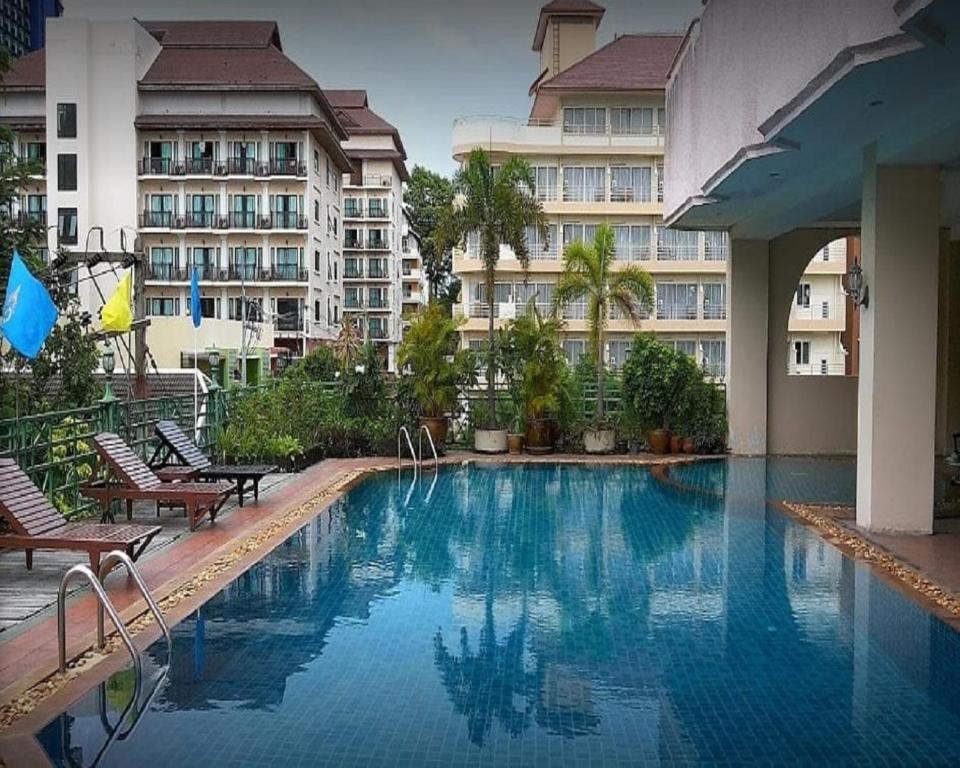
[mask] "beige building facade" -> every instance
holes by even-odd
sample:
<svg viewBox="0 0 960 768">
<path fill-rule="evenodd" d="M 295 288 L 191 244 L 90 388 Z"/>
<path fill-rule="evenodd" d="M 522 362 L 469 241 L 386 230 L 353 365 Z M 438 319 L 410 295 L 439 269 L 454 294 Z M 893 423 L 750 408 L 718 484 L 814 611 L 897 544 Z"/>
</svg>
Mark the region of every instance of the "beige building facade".
<svg viewBox="0 0 960 768">
<path fill-rule="evenodd" d="M 539 57 L 538 75 L 531 88 L 533 103 L 529 119 L 460 118 L 453 127 L 453 156 L 462 163 L 476 146 L 488 150 L 495 165 L 511 156 L 523 156 L 533 168 L 536 194 L 547 216 L 549 239 L 543 243 L 532 229 L 528 236 L 532 256 L 527 280 L 513 251 L 502 247 L 493 309 L 499 321 L 515 317 L 532 298 L 544 313 L 551 308 L 554 287 L 562 270 L 564 247 L 578 239 L 590 243 L 597 226 L 605 221 L 614 228 L 617 262 L 640 264 L 655 279 L 656 303 L 638 324 L 612 314 L 605 357 L 612 370 L 622 365 L 636 331 L 653 331 L 660 339 L 691 355 L 709 376 L 721 381 L 726 377 L 727 260 L 729 243 L 724 232 L 677 231 L 663 226 L 665 159 L 668 153 L 665 100 L 666 75 L 683 41 L 675 34 L 622 35 L 598 49 L 595 36 L 605 10 L 594 3 L 559 0 L 541 8 L 533 46 Z M 844 297 L 839 279 L 845 270 L 846 248 L 842 240 L 811 256 L 810 271 L 797 286 L 797 300 L 790 316 L 791 375 L 844 373 Z M 454 311 L 466 318 L 462 333 L 465 345 L 481 345 L 487 328 L 485 285 L 476 241 L 469 237 L 463 248 L 454 251 L 454 272 L 462 281 L 461 299 Z M 566 307 L 564 345 L 569 361 L 575 364 L 587 349 L 585 306 Z"/>
</svg>

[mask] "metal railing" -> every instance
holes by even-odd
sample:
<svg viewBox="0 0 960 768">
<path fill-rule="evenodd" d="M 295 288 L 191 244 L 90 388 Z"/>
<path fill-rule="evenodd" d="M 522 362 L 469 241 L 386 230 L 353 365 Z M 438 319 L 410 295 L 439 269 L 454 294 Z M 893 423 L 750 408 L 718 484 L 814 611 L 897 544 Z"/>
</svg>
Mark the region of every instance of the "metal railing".
<svg viewBox="0 0 960 768">
<path fill-rule="evenodd" d="M 402 449 L 401 436 L 405 437 L 407 445 L 413 461 L 413 466 L 415 475 L 419 468 L 419 460 L 417 455 L 414 450 L 410 434 L 406 426 L 401 426 L 398 431 L 397 438 L 398 469 L 402 469 Z"/>
<path fill-rule="evenodd" d="M 64 574 L 59 586 L 57 607 L 58 629 L 59 672 L 66 673 L 66 590 L 70 581 L 77 577 L 81 577 L 87 580 L 102 610 L 106 610 L 118 633 L 131 656 L 138 681 L 142 679 L 142 663 L 138 652 L 128 631 L 97 577 L 89 567 L 81 563 L 72 567 Z M 98 648 L 104 648 L 105 640 L 102 629 L 102 613 L 100 628 L 98 635 Z"/>
<path fill-rule="evenodd" d="M 428 443 L 432 452 L 434 460 L 434 471 L 438 471 L 439 464 L 438 459 L 438 455 L 432 435 L 426 425 L 421 425 L 421 426 L 418 432 L 418 443 L 419 461 L 422 470 L 423 461 L 422 438 L 425 431 L 429 442 Z"/>
<path fill-rule="evenodd" d="M 121 564 L 125 566 L 129 575 L 133 580 L 147 605 L 148 609 L 153 615 L 166 640 L 168 653 L 168 662 L 172 657 L 172 639 L 170 631 L 159 607 L 153 598 L 132 558 L 121 550 L 113 550 L 107 554 L 101 562 L 99 568 L 98 577 L 101 584 L 105 588 L 104 580 L 110 571 L 112 566 L 116 564 Z M 99 648 L 105 645 L 104 614 L 105 605 L 103 601 L 98 602 L 98 618 L 97 627 Z"/>
</svg>

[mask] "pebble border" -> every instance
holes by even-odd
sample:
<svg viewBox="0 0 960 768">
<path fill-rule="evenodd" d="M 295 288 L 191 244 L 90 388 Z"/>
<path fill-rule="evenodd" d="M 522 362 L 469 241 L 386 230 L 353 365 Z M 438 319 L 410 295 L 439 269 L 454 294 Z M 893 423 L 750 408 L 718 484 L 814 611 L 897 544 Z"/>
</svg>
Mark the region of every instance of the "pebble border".
<svg viewBox="0 0 960 768">
<path fill-rule="evenodd" d="M 928 599 L 955 616 L 960 617 L 960 596 L 936 584 L 915 568 L 906 564 L 871 542 L 837 522 L 826 512 L 851 509 L 847 506 L 809 505 L 783 501 L 782 506 L 792 514 L 816 528 L 823 538 L 893 577 L 898 581 Z"/>
<path fill-rule="evenodd" d="M 198 592 L 202 587 L 252 553 L 262 549 L 295 521 L 317 513 L 321 504 L 350 486 L 356 479 L 365 474 L 383 470 L 384 465 L 351 470 L 292 510 L 273 520 L 259 530 L 243 539 L 232 551 L 222 556 L 175 588 L 157 603 L 164 614 Z M 19 719 L 30 713 L 44 701 L 93 667 L 121 646 L 121 639 L 115 633 L 108 638 L 104 649 L 91 648 L 69 662 L 65 673 L 55 672 L 36 684 L 16 698 L 0 706 L 0 732 L 7 730 Z M 126 625 L 132 637 L 139 634 L 155 623 L 151 613 L 147 611 Z"/>
</svg>

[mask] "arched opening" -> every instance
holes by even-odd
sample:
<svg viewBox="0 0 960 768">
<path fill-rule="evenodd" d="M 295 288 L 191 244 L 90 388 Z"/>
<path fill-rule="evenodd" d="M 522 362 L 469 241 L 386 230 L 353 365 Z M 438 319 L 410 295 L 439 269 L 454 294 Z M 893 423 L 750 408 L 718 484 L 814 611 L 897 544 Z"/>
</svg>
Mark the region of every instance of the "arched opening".
<svg viewBox="0 0 960 768">
<path fill-rule="evenodd" d="M 786 355 L 787 372 L 789 376 L 857 376 L 859 368 L 859 311 L 844 291 L 843 279 L 850 266 L 860 258 L 860 242 L 857 236 L 846 236 L 835 239 L 821 247 L 811 258 L 797 284 L 791 304 L 787 326 Z"/>
</svg>

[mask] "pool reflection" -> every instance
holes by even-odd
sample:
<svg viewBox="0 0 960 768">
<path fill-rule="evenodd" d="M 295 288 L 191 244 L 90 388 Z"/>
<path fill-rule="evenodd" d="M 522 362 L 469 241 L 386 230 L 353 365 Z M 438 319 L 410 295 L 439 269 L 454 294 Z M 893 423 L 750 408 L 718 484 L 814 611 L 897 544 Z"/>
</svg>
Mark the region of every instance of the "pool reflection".
<svg viewBox="0 0 960 768">
<path fill-rule="evenodd" d="M 357 487 L 174 629 L 174 654 L 167 679 L 133 737 L 112 746 L 103 764 L 194 764 L 259 764 L 272 759 L 372 763 L 461 762 L 468 757 L 486 763 L 770 761 L 859 762 L 899 755 L 949 761 L 960 756 L 960 645 L 957 634 L 809 531 L 768 506 L 769 468 L 764 462 L 729 461 L 698 474 L 715 492 L 699 494 L 662 485 L 644 470 L 540 465 L 444 469 L 434 486 L 428 474 L 410 492 L 410 477 L 380 476 Z M 64 765 L 90 765 L 104 739 L 91 693 L 40 735 L 52 758 Z M 832 493 L 843 483 L 834 477 L 809 493 Z M 166 658 L 161 645 L 149 650 L 152 670 Z M 120 695 L 105 700 L 114 715 L 124 704 Z"/>
</svg>

